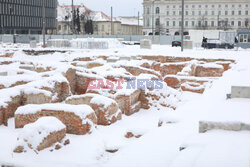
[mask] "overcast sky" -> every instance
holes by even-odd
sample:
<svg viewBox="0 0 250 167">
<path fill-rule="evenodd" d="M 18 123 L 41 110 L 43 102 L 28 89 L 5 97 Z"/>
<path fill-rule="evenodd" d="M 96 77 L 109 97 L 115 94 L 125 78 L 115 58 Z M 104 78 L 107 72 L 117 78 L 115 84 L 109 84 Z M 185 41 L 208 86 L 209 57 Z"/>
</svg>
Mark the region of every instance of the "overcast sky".
<svg viewBox="0 0 250 167">
<path fill-rule="evenodd" d="M 110 15 L 110 7 L 113 6 L 114 17 L 115 16 L 133 16 L 138 15 L 138 11 L 139 11 L 141 16 L 142 12 L 142 1 L 144 0 L 74 0 L 75 4 L 79 4 L 83 3 L 84 4 L 89 8 L 96 11 L 102 11 L 108 15 Z M 60 4 L 64 3 L 67 4 L 71 4 L 71 1 L 73 0 L 58 0 Z"/>
</svg>

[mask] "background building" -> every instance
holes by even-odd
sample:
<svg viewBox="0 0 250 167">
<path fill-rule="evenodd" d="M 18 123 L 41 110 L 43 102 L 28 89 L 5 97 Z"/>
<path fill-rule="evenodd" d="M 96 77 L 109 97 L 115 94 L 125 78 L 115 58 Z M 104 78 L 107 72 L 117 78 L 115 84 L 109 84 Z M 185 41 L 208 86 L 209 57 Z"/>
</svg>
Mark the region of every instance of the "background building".
<svg viewBox="0 0 250 167">
<path fill-rule="evenodd" d="M 10 34 L 29 34 L 27 33 L 39 34 L 42 32 L 43 22 L 42 15 L 43 17 L 43 0 L 1 0 L 0 3 L 0 33 L 3 34 L 3 33 Z M 45 0 L 45 4 L 46 24 L 46 28 L 47 30 L 51 30 L 56 29 L 57 4 L 57 0 Z"/>
<path fill-rule="evenodd" d="M 250 0 L 206 0 L 208 1 L 200 0 L 185 0 L 185 8 L 184 12 L 185 20 L 184 22 L 185 30 L 198 29 L 207 29 L 214 30 L 218 29 L 227 30 L 231 29 L 235 30 L 240 29 L 250 29 Z M 143 31 L 144 34 L 154 33 L 159 34 L 165 34 L 169 33 L 173 34 L 178 31 L 180 31 L 182 10 L 181 0 L 144 0 L 143 3 L 144 10 L 143 19 L 144 20 Z"/>
<path fill-rule="evenodd" d="M 79 11 L 80 31 L 78 32 L 77 30 L 77 33 L 82 34 L 88 34 L 85 30 L 86 26 L 85 26 L 87 22 L 91 20 L 92 21 L 93 33 L 91 34 L 98 35 L 141 35 L 142 33 L 142 29 L 143 25 L 142 22 L 142 18 L 139 18 L 139 26 L 138 23 L 138 17 L 114 17 L 112 23 L 113 28 L 113 32 L 111 34 L 111 17 L 100 11 L 93 11 L 87 8 L 86 6 L 82 5 L 74 5 L 75 13 L 77 13 L 77 8 Z M 57 19 L 58 23 L 57 28 L 57 34 L 72 34 L 72 6 L 70 5 L 61 5 L 63 6 L 58 6 L 58 15 Z M 74 28 L 77 29 L 77 26 Z"/>
</svg>

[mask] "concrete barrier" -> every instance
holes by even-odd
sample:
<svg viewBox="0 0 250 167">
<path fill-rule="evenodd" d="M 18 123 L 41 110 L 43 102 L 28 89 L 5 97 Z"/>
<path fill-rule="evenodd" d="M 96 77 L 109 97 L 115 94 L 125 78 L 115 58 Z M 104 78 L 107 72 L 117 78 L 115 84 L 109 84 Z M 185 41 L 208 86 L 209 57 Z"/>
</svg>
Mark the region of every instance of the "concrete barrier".
<svg viewBox="0 0 250 167">
<path fill-rule="evenodd" d="M 34 41 L 30 41 L 30 47 L 32 48 L 36 48 L 37 44 L 35 40 Z"/>
<path fill-rule="evenodd" d="M 143 49 L 151 49 L 152 47 L 152 41 L 147 39 L 144 39 L 140 41 L 140 48 Z"/>
<path fill-rule="evenodd" d="M 8 76 L 8 72 L 0 72 L 0 76 Z"/>
<path fill-rule="evenodd" d="M 22 65 L 18 67 L 21 69 L 32 71 L 35 71 L 35 67 L 31 65 Z"/>
<path fill-rule="evenodd" d="M 250 98 L 250 87 L 233 86 L 232 85 L 231 92 L 231 98 Z"/>
<path fill-rule="evenodd" d="M 183 44 L 184 49 L 193 49 L 193 42 L 189 40 L 184 40 L 184 46 Z"/>
<path fill-rule="evenodd" d="M 204 133 L 211 130 L 219 130 L 236 131 L 241 131 L 245 130 L 250 131 L 250 124 L 248 124 L 240 122 L 218 122 L 204 121 L 200 121 L 199 124 L 199 133 Z"/>
</svg>

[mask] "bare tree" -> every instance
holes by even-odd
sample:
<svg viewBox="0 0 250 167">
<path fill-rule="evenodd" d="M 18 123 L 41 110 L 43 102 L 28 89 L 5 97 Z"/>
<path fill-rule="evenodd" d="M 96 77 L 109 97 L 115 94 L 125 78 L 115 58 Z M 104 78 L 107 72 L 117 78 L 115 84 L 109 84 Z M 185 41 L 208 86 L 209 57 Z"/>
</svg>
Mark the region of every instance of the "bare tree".
<svg viewBox="0 0 250 167">
<path fill-rule="evenodd" d="M 200 29 L 204 29 L 202 30 L 208 29 L 208 24 L 207 19 L 205 14 L 201 16 L 198 20 L 198 24 L 197 28 Z"/>
</svg>

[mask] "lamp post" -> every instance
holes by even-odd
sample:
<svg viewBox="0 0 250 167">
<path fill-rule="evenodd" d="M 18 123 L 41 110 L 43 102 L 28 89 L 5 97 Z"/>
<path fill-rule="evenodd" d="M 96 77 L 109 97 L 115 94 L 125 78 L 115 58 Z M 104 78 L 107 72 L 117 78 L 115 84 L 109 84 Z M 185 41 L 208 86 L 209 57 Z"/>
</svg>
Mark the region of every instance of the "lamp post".
<svg viewBox="0 0 250 167">
<path fill-rule="evenodd" d="M 183 53 L 184 49 L 184 46 L 183 48 L 184 42 L 184 0 L 182 0 L 182 19 L 181 24 L 182 22 L 181 27 L 181 50 Z"/>
<path fill-rule="evenodd" d="M 46 27 L 46 23 L 45 12 L 45 0 L 43 0 L 43 28 L 42 32 L 43 36 L 43 47 L 46 47 L 45 37 L 45 33 L 46 29 L 45 31 Z"/>
</svg>

